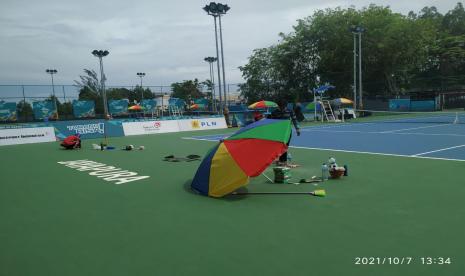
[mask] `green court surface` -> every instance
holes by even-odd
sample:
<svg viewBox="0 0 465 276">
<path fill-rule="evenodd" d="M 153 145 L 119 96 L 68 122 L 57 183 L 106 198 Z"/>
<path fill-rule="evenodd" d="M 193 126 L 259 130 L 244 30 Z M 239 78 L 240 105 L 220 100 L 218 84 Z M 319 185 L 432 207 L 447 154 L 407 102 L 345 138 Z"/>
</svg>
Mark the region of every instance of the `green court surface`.
<svg viewBox="0 0 465 276">
<path fill-rule="evenodd" d="M 200 162 L 162 162 L 165 155 L 185 156 L 189 154 L 204 155 L 214 142 L 181 139 L 189 136 L 221 133 L 217 132 L 183 133 L 111 138 L 109 143 L 119 148 L 126 144 L 145 145 L 144 151 L 100 151 L 92 149 L 91 144 L 100 140 L 85 140 L 82 151 L 62 151 L 57 143 L 48 143 L 0 147 L 0 276 L 35 275 L 87 275 L 386 275 L 465 275 L 464 251 L 465 216 L 464 199 L 465 191 L 464 162 L 300 149 L 291 149 L 293 160 L 302 166 L 291 171 L 295 180 L 320 174 L 320 165 L 333 155 L 340 165 L 348 164 L 350 176 L 340 180 L 330 180 L 318 186 L 311 184 L 271 184 L 263 177 L 252 178 L 248 191 L 310 191 L 323 188 L 327 194 L 325 198 L 302 195 L 265 195 L 231 196 L 217 200 L 190 192 L 189 185 Z M 86 159 L 132 171 L 151 178 L 117 185 L 56 162 Z M 422 257 L 450 258 L 451 264 L 422 264 Z M 373 264 L 356 264 L 357 258 L 374 257 Z M 391 264 L 396 257 L 404 264 Z M 273 171 L 269 168 L 266 173 L 271 176 Z"/>
</svg>

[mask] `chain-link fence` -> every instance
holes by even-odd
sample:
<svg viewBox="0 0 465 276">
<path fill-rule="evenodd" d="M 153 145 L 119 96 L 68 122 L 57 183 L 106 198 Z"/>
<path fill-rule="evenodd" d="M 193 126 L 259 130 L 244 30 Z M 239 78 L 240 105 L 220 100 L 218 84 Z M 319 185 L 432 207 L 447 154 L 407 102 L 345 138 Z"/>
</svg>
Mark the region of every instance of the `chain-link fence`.
<svg viewBox="0 0 465 276">
<path fill-rule="evenodd" d="M 77 101 L 93 101 L 94 113 L 85 113 L 90 116 L 85 117 L 103 118 L 103 103 L 101 96 L 91 99 L 83 95 L 81 87 L 73 85 L 0 85 L 0 122 L 23 122 L 49 120 L 62 120 L 81 119 L 81 116 L 76 116 L 75 107 Z M 196 114 L 217 112 L 219 104 L 220 98 L 218 94 L 219 89 L 217 85 L 213 90 L 206 86 L 200 86 L 199 90 L 206 96 L 202 99 L 209 103 L 203 104 L 201 109 L 191 110 L 189 107 L 201 99 L 190 99 L 180 106 L 179 102 L 174 103 L 170 99 L 173 93 L 171 86 L 144 85 L 141 90 L 140 86 L 105 86 L 108 101 L 116 100 L 127 99 L 129 105 L 137 103 L 144 103 L 143 100 L 154 99 L 155 106 L 151 106 L 142 112 L 123 112 L 118 115 L 120 117 L 131 116 L 138 116 L 147 117 L 164 115 L 164 112 L 170 114 L 171 106 L 175 104 L 179 112 L 192 113 Z M 239 101 L 239 84 L 228 84 L 226 87 L 226 101 L 228 105 L 232 105 Z M 225 103 L 224 90 L 221 98 L 224 106 Z M 47 115 L 46 108 L 52 109 Z M 45 115 L 39 116 L 41 109 Z"/>
</svg>

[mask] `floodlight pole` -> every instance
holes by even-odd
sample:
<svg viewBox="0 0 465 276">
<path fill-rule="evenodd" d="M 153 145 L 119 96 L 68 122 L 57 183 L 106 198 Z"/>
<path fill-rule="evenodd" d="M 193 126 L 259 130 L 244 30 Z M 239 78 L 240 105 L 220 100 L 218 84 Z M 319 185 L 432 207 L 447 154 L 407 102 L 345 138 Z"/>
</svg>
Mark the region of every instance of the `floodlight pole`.
<svg viewBox="0 0 465 276">
<path fill-rule="evenodd" d="M 220 37 L 221 55 L 222 70 L 223 80 L 223 85 L 224 101 L 226 106 L 228 106 L 228 101 L 226 87 L 225 73 L 224 54 L 223 46 L 222 29 L 221 18 L 221 14 L 218 15 L 219 25 Z M 226 14 L 226 12 L 223 13 Z"/>
<path fill-rule="evenodd" d="M 358 105 L 360 109 L 363 109 L 362 80 L 362 50 L 361 48 L 362 34 L 365 30 L 363 27 L 359 26 L 351 26 L 350 29 L 354 36 L 354 53 L 353 51 L 354 57 L 354 82 L 353 86 L 354 96 L 354 109 L 358 108 L 357 107 L 357 99 L 356 94 L 357 94 L 356 75 L 357 61 L 356 57 L 357 53 L 356 48 L 357 48 L 356 37 L 358 34 L 358 46 L 359 54 L 358 52 L 359 61 L 358 59 L 359 71 L 359 96 Z"/>
<path fill-rule="evenodd" d="M 58 119 L 58 115 L 57 102 L 55 93 L 54 84 L 54 80 L 53 75 L 57 73 L 57 70 L 55 69 L 46 69 L 46 73 L 50 74 L 51 75 L 52 87 L 53 98 L 54 102 L 54 106 L 56 114 L 56 119 Z"/>
<path fill-rule="evenodd" d="M 217 58 L 213 57 L 208 57 L 204 58 L 204 61 L 208 62 L 210 66 L 210 77 L 212 88 L 212 102 L 213 108 L 216 113 L 217 109 L 215 98 L 215 88 L 214 73 L 214 69 L 213 62 L 217 62 Z"/>
<path fill-rule="evenodd" d="M 214 19 L 215 31 L 216 51 L 217 65 L 218 83 L 219 93 L 220 110 L 223 110 L 222 95 L 221 79 L 220 72 L 219 55 L 218 40 L 217 27 L 217 23 L 216 19 L 217 15 L 213 15 Z"/>
<path fill-rule="evenodd" d="M 142 82 L 143 76 L 144 78 L 146 74 L 143 72 L 138 72 L 137 75 L 138 76 L 140 77 L 140 81 L 141 93 L 141 104 L 142 102 L 143 98 L 143 94 L 144 90 L 143 92 Z"/>
<path fill-rule="evenodd" d="M 362 90 L 362 49 L 361 44 L 362 40 L 362 32 L 365 30 L 361 27 L 359 27 L 359 105 L 360 109 L 363 109 Z"/>
<path fill-rule="evenodd" d="M 100 67 L 101 79 L 101 87 L 103 100 L 104 110 L 104 116 L 106 120 L 109 119 L 108 116 L 108 109 L 106 93 L 105 88 L 105 78 L 103 66 L 103 57 L 107 56 L 109 53 L 109 51 L 105 50 L 95 50 L 91 53 L 95 56 L 99 58 Z"/>
<path fill-rule="evenodd" d="M 221 19 L 221 15 L 226 13 L 230 8 L 228 5 L 224 5 L 220 3 L 211 2 L 211 3 L 203 8 L 208 14 L 214 16 L 215 32 L 216 51 L 218 78 L 218 83 L 220 100 L 220 109 L 222 110 L 227 105 L 226 90 L 225 75 L 224 64 L 223 45 L 222 40 Z M 220 67 L 219 62 L 218 35 L 217 23 L 216 18 L 219 17 L 220 30 L 221 50 L 222 61 L 223 75 L 223 88 L 221 82 Z M 222 93 L 222 87 L 224 91 L 224 100 L 225 104 L 223 106 Z"/>
<path fill-rule="evenodd" d="M 354 43 L 353 54 L 354 78 L 353 81 L 353 107 L 354 111 L 356 110 L 357 106 L 357 66 L 357 60 L 356 55 L 357 57 L 356 48 L 356 41 L 357 43 L 356 37 L 357 33 L 355 32 L 353 32 Z"/>
</svg>

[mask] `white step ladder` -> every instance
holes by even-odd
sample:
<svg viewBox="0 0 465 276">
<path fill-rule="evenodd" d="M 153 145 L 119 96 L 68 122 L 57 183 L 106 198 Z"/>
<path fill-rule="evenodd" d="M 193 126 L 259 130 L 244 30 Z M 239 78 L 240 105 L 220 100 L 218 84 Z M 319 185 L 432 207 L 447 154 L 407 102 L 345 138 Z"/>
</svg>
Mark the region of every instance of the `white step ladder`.
<svg viewBox="0 0 465 276">
<path fill-rule="evenodd" d="M 169 114 L 169 116 L 174 117 L 182 117 L 182 111 L 178 106 L 174 105 L 169 105 L 169 110 L 168 108 Z"/>
<path fill-rule="evenodd" d="M 323 100 L 319 102 L 322 108 L 323 115 L 323 122 L 325 118 L 327 122 L 340 122 L 340 120 L 336 118 L 334 114 L 329 101 L 327 100 Z"/>
</svg>

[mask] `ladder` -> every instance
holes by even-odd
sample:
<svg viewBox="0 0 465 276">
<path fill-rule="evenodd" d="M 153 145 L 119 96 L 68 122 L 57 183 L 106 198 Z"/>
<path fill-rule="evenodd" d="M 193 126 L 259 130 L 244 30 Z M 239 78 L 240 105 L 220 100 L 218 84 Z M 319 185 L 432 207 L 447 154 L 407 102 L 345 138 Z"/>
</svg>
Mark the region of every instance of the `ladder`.
<svg viewBox="0 0 465 276">
<path fill-rule="evenodd" d="M 321 100 L 320 103 L 322 107 L 322 111 L 324 115 L 323 120 L 323 122 L 325 118 L 328 122 L 338 122 L 339 120 L 335 118 L 335 116 L 332 109 L 329 101 L 327 100 Z"/>
<path fill-rule="evenodd" d="M 177 117 L 182 117 L 182 112 L 178 106 L 174 105 L 169 105 L 169 115 L 174 118 Z"/>
</svg>

